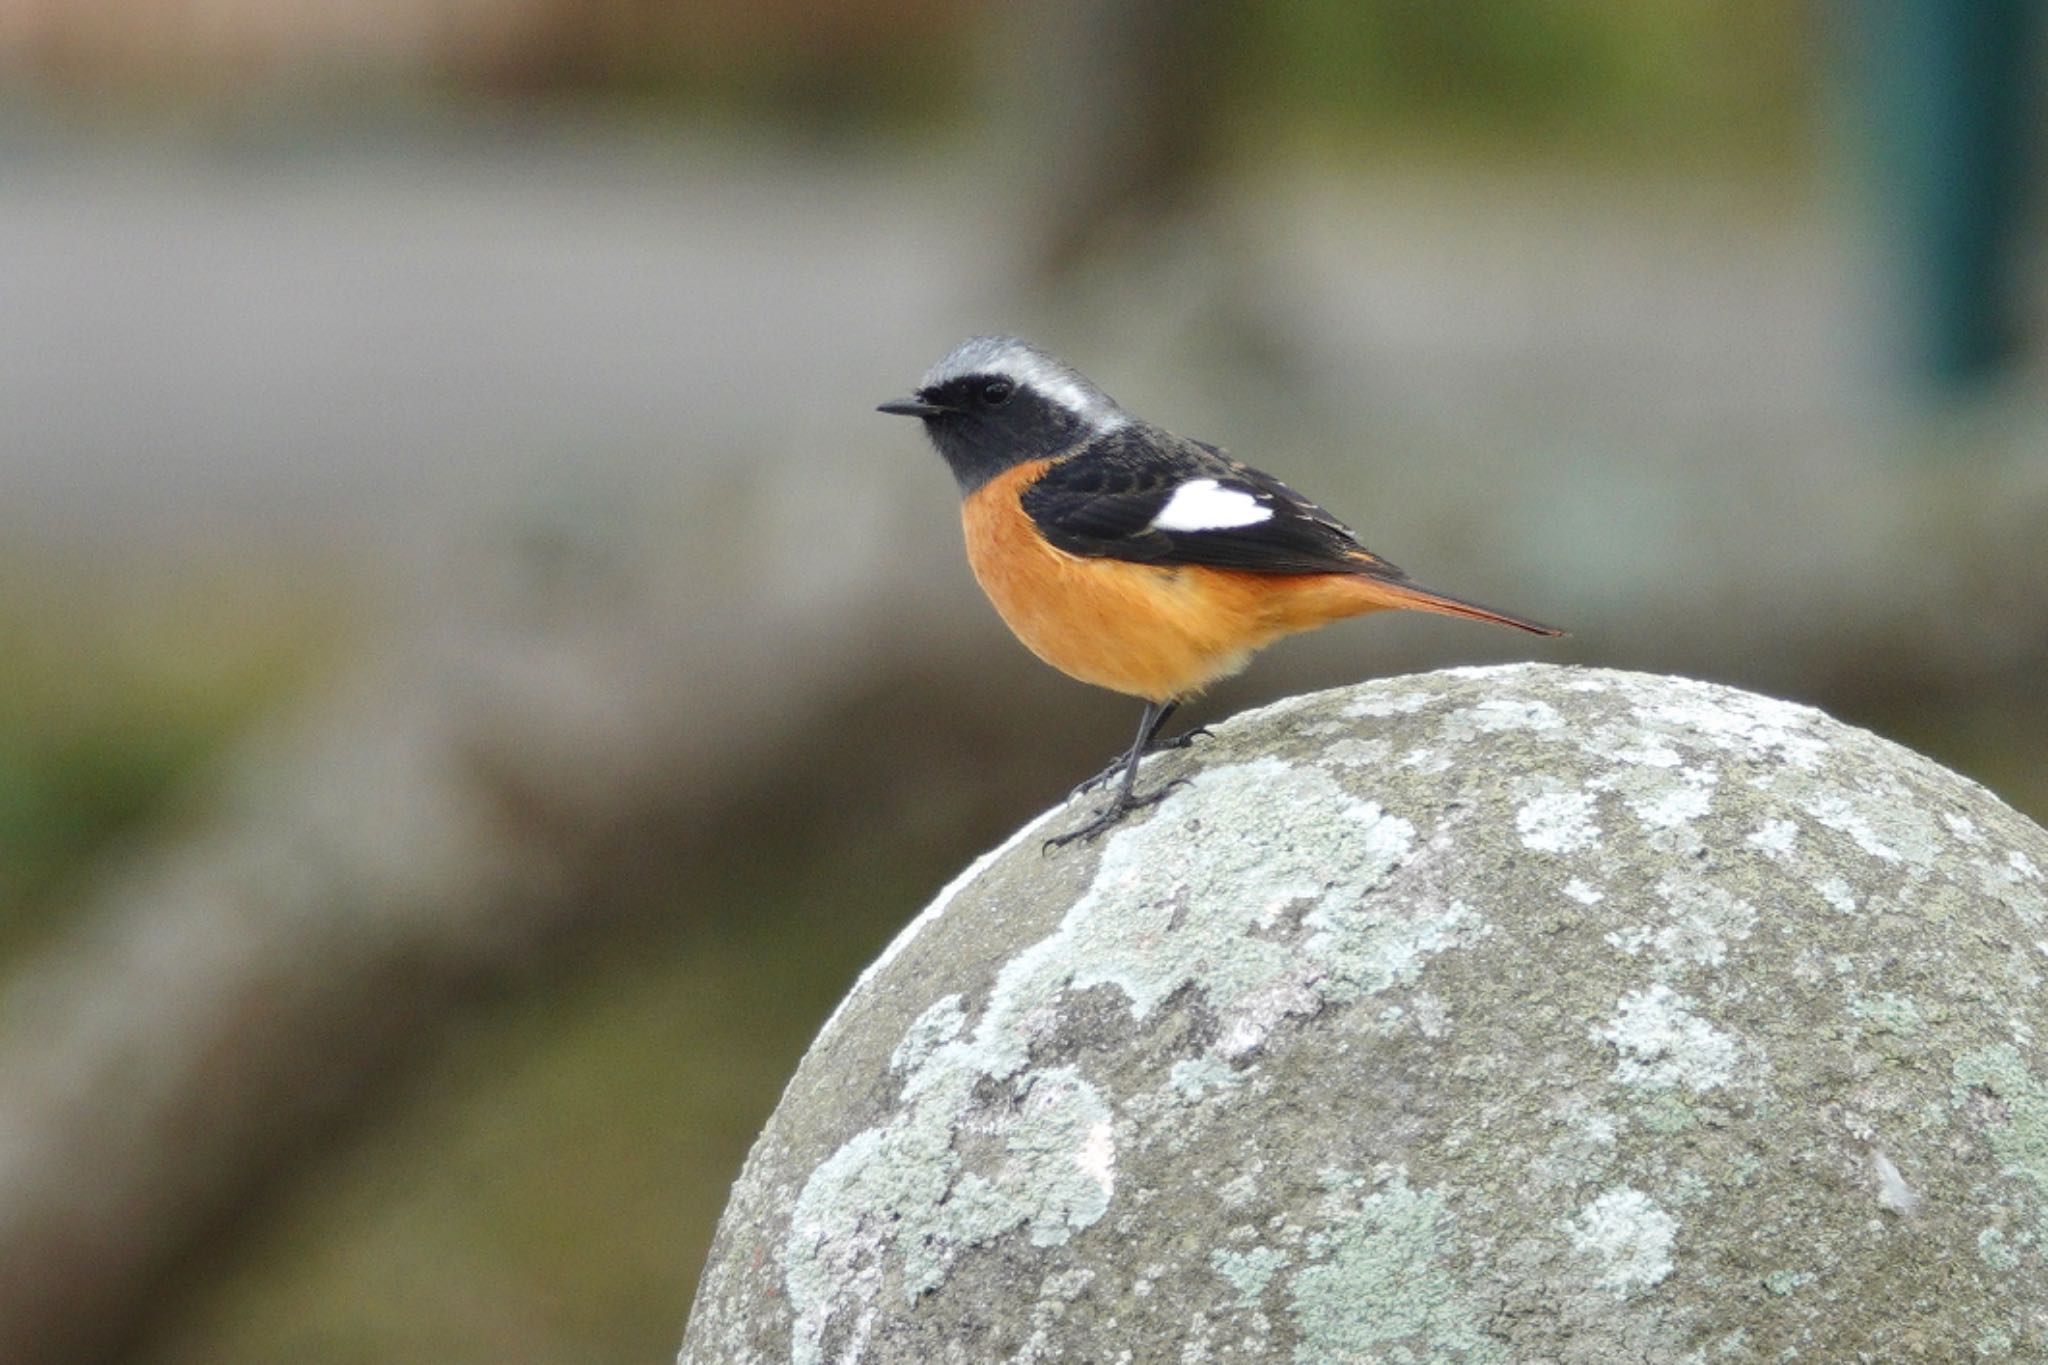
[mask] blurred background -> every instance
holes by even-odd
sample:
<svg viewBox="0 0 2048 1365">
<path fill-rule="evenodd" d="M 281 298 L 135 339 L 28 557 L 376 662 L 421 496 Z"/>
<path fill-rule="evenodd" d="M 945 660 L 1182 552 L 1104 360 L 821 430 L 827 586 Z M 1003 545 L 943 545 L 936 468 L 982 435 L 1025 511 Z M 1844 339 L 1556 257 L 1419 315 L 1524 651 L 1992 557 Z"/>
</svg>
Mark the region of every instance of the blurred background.
<svg viewBox="0 0 2048 1365">
<path fill-rule="evenodd" d="M 1009 640 L 967 575 L 950 479 L 912 425 L 872 413 L 966 334 L 1016 331 L 1071 359 L 1135 410 L 1282 472 L 1423 580 L 1572 628 L 1556 645 L 1437 619 L 1346 625 L 1281 647 L 1193 712 L 1207 720 L 1293 691 L 1414 668 L 1518 657 L 1683 672 L 1809 701 L 1917 747 L 2048 816 L 2048 408 L 2044 400 L 2040 33 L 2025 0 L 1645 5 L 1076 0 L 997 8 L 917 0 L 363 0 L 0 0 L 0 1359 L 16 1362 L 618 1362 L 673 1352 L 723 1193 L 804 1045 L 857 971 L 950 875 L 1124 745 L 1136 705 L 1058 678 Z"/>
</svg>

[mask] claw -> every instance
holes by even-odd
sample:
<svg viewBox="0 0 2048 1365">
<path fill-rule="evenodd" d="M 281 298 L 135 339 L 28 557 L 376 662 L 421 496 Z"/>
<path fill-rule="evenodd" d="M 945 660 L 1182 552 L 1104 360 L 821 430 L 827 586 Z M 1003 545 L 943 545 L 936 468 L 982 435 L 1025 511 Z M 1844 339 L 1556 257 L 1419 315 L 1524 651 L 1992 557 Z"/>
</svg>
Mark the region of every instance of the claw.
<svg viewBox="0 0 2048 1365">
<path fill-rule="evenodd" d="M 1212 731 L 1206 726 L 1196 726 L 1170 739 L 1151 742 L 1144 753 L 1189 749 L 1197 738 L 1212 737 Z M 1099 772 L 1072 788 L 1068 794 L 1069 800 L 1089 792 L 1122 773 L 1128 762 L 1128 755 L 1114 760 Z"/>
<path fill-rule="evenodd" d="M 1176 778 L 1145 794 L 1127 794 L 1097 812 L 1094 818 L 1078 829 L 1045 840 L 1041 849 L 1042 856 L 1054 849 L 1078 841 L 1089 841 L 1118 824 L 1131 813 L 1158 804 L 1177 788 L 1189 785 L 1189 779 Z"/>
<path fill-rule="evenodd" d="M 1175 779 L 1142 796 L 1133 792 L 1141 759 L 1155 748 L 1185 748 L 1195 736 L 1209 733 L 1201 726 L 1165 744 L 1154 746 L 1159 727 L 1178 707 L 1178 701 L 1147 701 L 1135 740 L 1127 753 L 1100 773 L 1075 787 L 1069 795 L 1069 801 L 1120 775 L 1122 783 L 1115 797 L 1080 829 L 1044 841 L 1041 854 L 1075 841 L 1091 839 L 1115 825 L 1131 812 L 1155 804 L 1180 785 L 1186 785 L 1186 779 Z"/>
<path fill-rule="evenodd" d="M 1101 771 L 1074 787 L 1068 794 L 1069 801 L 1084 794 L 1102 785 L 1110 779 L 1119 775 L 1125 766 L 1125 760 L 1120 758 L 1107 766 Z"/>
</svg>

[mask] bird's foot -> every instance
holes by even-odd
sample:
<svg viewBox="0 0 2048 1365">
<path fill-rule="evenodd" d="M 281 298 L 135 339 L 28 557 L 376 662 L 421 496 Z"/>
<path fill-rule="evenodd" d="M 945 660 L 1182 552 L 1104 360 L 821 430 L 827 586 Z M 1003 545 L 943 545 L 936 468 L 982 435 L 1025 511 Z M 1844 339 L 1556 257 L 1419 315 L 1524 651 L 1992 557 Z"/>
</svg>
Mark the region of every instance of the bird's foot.
<svg viewBox="0 0 2048 1365">
<path fill-rule="evenodd" d="M 1122 773 L 1128 763 L 1128 757 L 1118 757 L 1097 773 L 1071 789 L 1068 800 L 1083 795 Z M 1196 738 L 1212 736 L 1207 726 L 1196 726 L 1170 739 L 1159 741 L 1146 750 L 1148 754 L 1158 752 L 1191 748 Z"/>
<path fill-rule="evenodd" d="M 1042 847 L 1042 853 L 1078 841 L 1089 841 L 1118 824 L 1131 813 L 1157 804 L 1178 787 L 1188 785 L 1188 779 L 1171 779 L 1150 793 L 1125 793 L 1099 811 L 1092 820 L 1078 829 L 1046 840 Z"/>
<path fill-rule="evenodd" d="M 1120 756 L 1095 775 L 1088 778 L 1070 790 L 1068 796 L 1069 800 L 1087 793 L 1115 777 L 1119 776 L 1128 764 L 1128 758 Z"/>
</svg>

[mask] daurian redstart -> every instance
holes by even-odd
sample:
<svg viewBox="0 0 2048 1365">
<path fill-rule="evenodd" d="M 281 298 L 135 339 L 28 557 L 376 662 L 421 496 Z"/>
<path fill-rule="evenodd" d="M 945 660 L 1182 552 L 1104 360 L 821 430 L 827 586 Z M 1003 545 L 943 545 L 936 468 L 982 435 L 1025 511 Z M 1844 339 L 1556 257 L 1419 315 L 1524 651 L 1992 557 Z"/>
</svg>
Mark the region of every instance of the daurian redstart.
<svg viewBox="0 0 2048 1365">
<path fill-rule="evenodd" d="M 1473 618 L 1544 635 L 1562 634 L 1554 628 L 1425 588 L 1357 542 L 1349 528 L 1283 483 L 1205 443 L 1175 435 L 1132 415 L 1072 367 L 1016 338 L 989 336 L 967 340 L 928 371 L 913 398 L 884 402 L 879 412 L 917 417 L 961 487 L 967 552 L 973 573 L 1007 625 L 1036 656 L 1076 679 L 1145 699 L 1137 738 L 1117 766 L 1123 772 L 1115 796 L 1089 823 L 1048 843 L 1090 838 L 1165 795 L 1173 783 L 1142 795 L 1134 791 L 1140 762 L 1174 708 L 1209 684 L 1241 670 L 1255 651 L 1281 637 L 1380 609 L 1410 609 Z"/>
</svg>

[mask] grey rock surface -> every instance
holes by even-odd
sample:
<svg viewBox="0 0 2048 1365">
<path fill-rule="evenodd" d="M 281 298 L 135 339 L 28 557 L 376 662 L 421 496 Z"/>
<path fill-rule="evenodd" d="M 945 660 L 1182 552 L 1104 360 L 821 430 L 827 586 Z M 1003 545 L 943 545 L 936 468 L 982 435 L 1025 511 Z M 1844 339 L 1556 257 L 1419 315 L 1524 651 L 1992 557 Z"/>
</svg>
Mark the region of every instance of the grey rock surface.
<svg viewBox="0 0 2048 1365">
<path fill-rule="evenodd" d="M 1559 1362 L 2048 1359 L 2048 997 L 2048 834 L 1979 787 L 1910 752 L 1803 707 L 1697 681 L 1520 665 L 1396 678 L 1288 701 L 1234 719 L 1198 748 L 1149 761 L 1148 776 L 1193 780 L 1098 843 L 1041 855 L 1040 844 L 1083 812 L 1050 811 L 948 886 L 863 977 L 813 1045 L 748 1161 L 717 1234 L 680 1357 L 683 1362 Z"/>
</svg>

